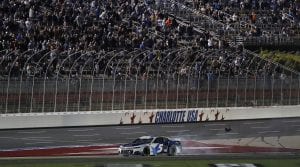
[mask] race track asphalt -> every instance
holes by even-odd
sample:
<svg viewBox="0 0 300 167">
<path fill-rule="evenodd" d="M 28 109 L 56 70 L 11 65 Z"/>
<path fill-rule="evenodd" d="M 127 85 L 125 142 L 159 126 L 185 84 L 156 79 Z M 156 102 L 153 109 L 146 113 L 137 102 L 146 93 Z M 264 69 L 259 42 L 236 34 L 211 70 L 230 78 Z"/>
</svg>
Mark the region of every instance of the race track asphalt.
<svg viewBox="0 0 300 167">
<path fill-rule="evenodd" d="M 69 147 L 95 145 L 107 145 L 127 143 L 138 137 L 146 135 L 157 136 L 165 136 L 174 138 L 178 138 L 182 140 L 198 140 L 235 139 L 246 138 L 269 137 L 294 136 L 300 136 L 300 118 L 281 118 L 277 119 L 267 119 L 251 120 L 229 121 L 205 122 L 173 124 L 157 124 L 133 125 L 111 126 L 74 127 L 58 128 L 21 129 L 13 130 L 0 130 L 0 151 L 40 148 L 55 147 Z M 225 131 L 225 129 L 230 127 L 232 131 Z"/>
</svg>

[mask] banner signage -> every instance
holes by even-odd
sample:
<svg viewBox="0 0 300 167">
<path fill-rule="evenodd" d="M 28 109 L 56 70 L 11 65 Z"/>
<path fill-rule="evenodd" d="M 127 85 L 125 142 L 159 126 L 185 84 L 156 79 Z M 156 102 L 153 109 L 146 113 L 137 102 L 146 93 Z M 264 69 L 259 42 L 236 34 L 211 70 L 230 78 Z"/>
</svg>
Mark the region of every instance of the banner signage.
<svg viewBox="0 0 300 167">
<path fill-rule="evenodd" d="M 177 111 L 160 111 L 156 112 L 155 119 L 155 123 L 169 123 L 192 122 L 196 122 L 197 120 L 198 114 L 198 110 L 179 110 Z"/>
<path fill-rule="evenodd" d="M 179 109 L 177 110 L 161 110 L 155 111 L 133 112 L 127 112 L 122 116 L 120 120 L 120 124 L 133 124 L 144 123 L 148 123 L 152 124 L 153 123 L 157 124 L 168 123 L 176 123 L 193 122 L 210 121 L 225 120 L 225 114 L 230 110 L 228 109 L 219 109 L 215 110 L 213 109 L 209 110 L 191 109 Z"/>
</svg>

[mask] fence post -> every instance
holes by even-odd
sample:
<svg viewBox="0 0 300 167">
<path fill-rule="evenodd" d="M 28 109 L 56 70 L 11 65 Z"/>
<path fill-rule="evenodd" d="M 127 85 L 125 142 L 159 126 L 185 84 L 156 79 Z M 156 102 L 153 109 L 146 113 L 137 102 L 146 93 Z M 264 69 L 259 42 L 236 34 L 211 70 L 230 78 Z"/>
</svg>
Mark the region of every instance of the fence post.
<svg viewBox="0 0 300 167">
<path fill-rule="evenodd" d="M 10 80 L 11 76 L 11 72 L 13 68 L 15 65 L 15 64 L 19 58 L 17 55 L 16 57 L 11 65 L 9 69 L 8 78 L 7 84 L 6 95 L 6 104 L 5 113 L 9 112 L 8 111 L 8 106 L 9 94 Z M 14 53 L 13 51 L 12 53 Z"/>
<path fill-rule="evenodd" d="M 207 109 L 209 106 L 209 99 L 210 91 L 209 93 L 210 89 L 210 75 L 209 77 L 210 73 L 209 75 L 207 74 L 206 78 L 207 76 L 207 91 L 206 104 Z"/>
<path fill-rule="evenodd" d="M 122 110 L 124 111 L 125 110 L 126 96 L 127 82 L 127 75 L 128 77 L 127 71 L 129 70 L 126 70 L 125 76 L 124 87 L 123 100 Z"/>
<path fill-rule="evenodd" d="M 254 76 L 255 74 L 254 79 L 254 92 L 253 101 L 255 106 L 257 106 L 256 96 L 257 84 L 257 71 L 256 69 Z"/>
<path fill-rule="evenodd" d="M 227 85 L 227 90 L 226 103 L 225 107 L 228 107 L 228 103 L 229 93 L 229 83 L 230 75 L 230 71 L 228 72 Z"/>
<path fill-rule="evenodd" d="M 289 86 L 290 84 L 289 98 L 289 105 L 291 105 L 291 101 L 292 91 L 292 85 L 293 81 L 292 78 L 292 74 L 290 74 L 291 76 L 290 75 L 290 80 L 289 84 L 290 82 Z"/>
<path fill-rule="evenodd" d="M 29 56 L 24 64 L 23 71 L 22 69 L 20 82 L 19 93 L 19 98 L 18 111 L 20 114 L 21 106 L 21 102 L 22 88 L 23 76 L 23 72 L 24 72 L 27 65 L 29 61 L 33 57 L 39 53 L 43 52 L 44 50 L 40 51 L 36 53 L 34 53 L 30 56 Z M 33 52 L 31 49 L 29 52 Z M 21 55 L 24 56 L 24 54 Z"/>
<path fill-rule="evenodd" d="M 188 74 L 187 78 L 188 76 L 187 80 L 188 78 L 187 87 L 187 91 L 186 104 L 186 108 L 190 107 L 189 106 L 189 99 L 190 83 L 190 76 L 192 73 L 192 71 L 197 71 L 192 69 L 195 68 L 195 64 L 197 60 L 199 57 L 199 52 L 201 51 L 197 51 L 192 54 L 196 54 L 196 56 L 192 63 L 190 67 L 190 69 L 188 69 L 188 73 L 187 76 Z"/>
<path fill-rule="evenodd" d="M 299 105 L 300 103 L 300 75 L 298 75 L 298 101 L 297 105 Z"/>
<path fill-rule="evenodd" d="M 89 104 L 89 109 L 90 111 L 94 110 L 92 109 L 92 105 L 93 89 L 95 75 L 97 75 L 100 71 L 99 67 L 97 67 L 99 69 L 96 69 L 96 64 L 97 66 L 101 60 L 102 61 L 105 57 L 111 53 L 114 53 L 114 51 L 110 51 L 112 52 L 109 52 L 105 54 L 102 57 L 100 52 L 99 54 L 98 52 L 97 57 L 98 59 L 94 65 L 92 75 L 92 80 L 90 88 Z M 97 70 L 99 71 L 96 71 Z"/>
<path fill-rule="evenodd" d="M 43 95 L 42 104 L 43 102 L 42 107 L 42 112 L 46 111 L 45 110 L 45 101 L 46 87 L 46 82 L 48 71 L 50 67 L 54 61 L 56 59 L 52 59 L 48 65 L 46 69 L 46 73 L 45 71 L 43 82 L 44 80 L 43 85 Z M 21 90 L 21 87 L 20 88 Z"/>
<path fill-rule="evenodd" d="M 104 72 L 102 78 L 102 89 L 101 104 L 101 111 L 103 111 L 103 107 L 104 95 L 104 91 L 105 77 L 108 66 L 109 66 L 113 59 L 117 57 L 120 53 L 117 53 L 115 54 L 110 58 L 105 67 Z"/>
<path fill-rule="evenodd" d="M 205 59 L 201 62 L 201 66 L 198 72 L 196 73 L 198 73 L 197 84 L 197 104 L 196 105 L 198 109 L 199 107 L 199 93 L 200 85 L 201 73 L 202 69 L 208 58 L 208 56 L 205 56 Z"/>
<path fill-rule="evenodd" d="M 199 108 L 199 93 L 200 83 L 201 71 L 197 71 L 197 78 L 198 76 L 197 81 L 197 94 L 196 97 L 197 95 L 196 100 L 196 107 Z"/>
<path fill-rule="evenodd" d="M 219 105 L 219 93 L 220 79 L 220 73 L 222 65 L 221 65 L 219 70 L 218 73 L 217 86 L 217 96 L 216 107 L 220 106 Z"/>
<path fill-rule="evenodd" d="M 92 55 L 89 55 L 89 57 L 87 61 L 85 61 L 85 62 L 81 69 L 80 70 L 79 86 L 78 95 L 77 110 L 79 113 L 80 109 L 81 95 L 82 80 L 82 77 L 84 69 L 86 66 L 90 61 L 91 60 L 93 60 Z M 88 80 L 86 79 L 85 79 L 86 81 Z M 89 111 L 91 111 L 90 109 Z"/>
<path fill-rule="evenodd" d="M 139 64 L 136 70 L 136 79 L 135 83 L 134 98 L 134 111 L 136 109 L 137 97 L 137 88 L 138 78 L 140 67 L 142 63 L 140 61 Z M 149 51 L 145 51 L 143 52 L 139 55 L 143 55 L 145 56 L 143 57 L 142 62 L 146 62 L 145 61 L 147 57 L 147 55 L 145 55 L 144 54 L 148 52 Z"/>
<path fill-rule="evenodd" d="M 146 84 L 145 88 L 146 86 L 145 93 L 145 104 L 144 108 L 146 111 L 147 107 L 147 103 L 148 91 L 148 84 L 149 72 L 151 67 L 153 63 L 157 58 L 157 54 L 156 53 L 154 57 L 153 57 L 149 66 L 147 69 L 146 78 Z"/>
<path fill-rule="evenodd" d="M 167 83 L 166 93 L 165 100 L 165 109 L 169 108 L 168 107 L 168 98 L 169 88 L 170 80 L 169 82 L 170 68 L 171 70 L 173 63 L 174 65 L 175 60 L 177 60 L 178 56 L 176 56 L 172 61 L 167 70 L 167 81 L 166 79 Z"/>
<path fill-rule="evenodd" d="M 274 81 L 275 77 L 275 73 L 273 71 L 271 82 L 271 105 L 273 105 L 274 101 L 273 103 L 274 97 L 274 85 L 275 79 Z"/>
<path fill-rule="evenodd" d="M 266 71 L 264 67 L 264 75 L 263 86 L 263 90 L 262 94 L 263 92 L 263 97 L 262 106 L 265 106 L 265 87 L 266 83 L 265 85 L 266 79 Z"/>
<path fill-rule="evenodd" d="M 21 73 L 21 77 L 20 81 L 19 92 L 18 99 L 19 97 L 18 101 L 19 99 L 18 104 L 18 113 L 22 112 L 21 111 L 21 101 L 22 87 L 23 76 L 23 72 L 25 69 L 25 65 L 24 68 Z M 21 56 L 21 57 L 25 55 L 25 53 L 32 52 L 32 50 L 31 50 L 24 52 Z M 24 63 L 27 64 L 27 62 Z"/>
<path fill-rule="evenodd" d="M 179 94 L 178 90 L 179 92 L 179 85 L 178 87 L 179 83 L 179 79 L 180 75 L 178 73 L 177 78 L 176 91 L 176 105 L 175 105 L 177 109 L 178 107 Z"/>
<path fill-rule="evenodd" d="M 32 82 L 31 97 L 31 101 L 30 104 L 31 102 L 30 110 L 30 114 L 32 112 L 33 104 L 34 89 L 35 81 L 35 72 L 33 75 Z M 45 54 L 38 60 L 37 64 L 38 65 L 34 67 L 34 68 L 36 72 L 37 67 L 40 63 L 48 54 L 48 53 L 52 54 L 50 52 L 52 51 L 49 52 Z M 43 112 L 43 109 L 42 110 Z"/>
<path fill-rule="evenodd" d="M 82 58 L 82 57 L 87 55 L 87 53 L 81 53 L 81 55 L 77 58 L 76 58 L 71 67 L 69 73 L 68 77 L 68 81 L 67 84 L 68 82 L 67 93 L 67 100 L 66 107 L 65 111 L 68 112 L 69 102 L 69 101 L 70 85 L 69 87 L 70 83 L 70 79 L 72 74 L 73 69 L 78 61 Z M 77 102 L 77 108 L 78 106 L 78 100 Z M 79 110 L 78 111 L 79 113 Z"/>
<path fill-rule="evenodd" d="M 126 94 L 127 84 L 127 80 L 128 72 L 130 71 L 132 64 L 132 62 L 141 54 L 145 52 L 139 53 L 138 52 L 141 50 L 137 50 L 135 51 L 134 51 L 130 53 L 131 55 L 129 60 L 128 61 L 129 66 L 127 71 L 126 69 L 125 80 L 124 90 L 123 99 L 123 110 L 125 110 L 126 100 Z M 138 53 L 136 54 L 135 54 L 136 52 Z"/>
<path fill-rule="evenodd" d="M 177 76 L 177 83 L 176 88 L 177 86 L 177 91 L 176 95 L 177 93 L 176 108 L 178 108 L 179 94 L 180 79 L 180 78 L 181 77 L 179 73 Z M 180 67 L 179 69 L 181 70 L 186 64 L 186 63 L 188 60 L 188 56 L 184 55 L 186 54 L 180 53 L 179 53 L 177 57 L 181 57 L 180 58 L 185 56 L 184 60 L 182 61 L 184 62 L 181 62 L 179 67 Z M 189 50 L 188 49 L 186 50 L 189 55 Z M 182 76 L 184 76 L 183 74 Z"/>
<path fill-rule="evenodd" d="M 177 52 L 181 52 L 179 51 L 184 50 L 184 48 L 180 49 L 177 49 L 169 52 L 169 51 L 170 50 L 166 51 L 170 53 L 168 53 L 168 55 L 163 58 L 161 62 L 159 59 L 159 66 L 157 71 L 156 80 L 156 96 L 155 105 L 157 110 L 158 108 L 158 79 L 159 77 L 162 64 L 163 64 L 168 57 Z M 177 109 L 177 105 L 176 103 L 176 107 Z"/>
<path fill-rule="evenodd" d="M 112 104 L 111 109 L 113 112 L 114 108 L 114 102 L 115 92 L 116 78 L 116 72 L 118 71 L 115 71 L 119 68 L 119 64 L 121 63 L 122 60 L 123 62 L 124 56 L 122 56 L 119 60 L 117 64 L 117 65 L 113 71 L 113 89 L 112 94 L 113 92 L 112 97 Z"/>
<path fill-rule="evenodd" d="M 245 89 L 244 94 L 245 92 L 244 97 L 244 105 L 247 105 L 247 94 L 248 80 L 248 69 L 246 73 L 245 84 Z"/>
<path fill-rule="evenodd" d="M 239 82 L 239 74 L 237 74 L 236 78 L 237 76 L 236 83 L 236 92 L 235 103 L 235 107 L 237 107 L 238 100 L 238 96 Z"/>
<path fill-rule="evenodd" d="M 283 79 L 281 76 L 280 80 L 281 84 L 280 85 L 280 104 L 283 105 Z"/>
<path fill-rule="evenodd" d="M 61 69 L 64 65 L 65 61 L 71 58 L 71 56 L 76 55 L 76 54 L 82 52 L 80 51 L 78 52 L 76 52 L 67 56 L 62 62 L 59 68 L 56 73 L 56 77 L 55 92 L 55 98 L 54 107 L 54 111 L 52 112 L 56 112 L 57 106 L 57 97 L 58 89 L 57 91 L 58 87 L 58 77 L 59 79 L 58 74 L 59 74 Z M 68 106 L 68 94 L 67 97 L 67 102 L 66 106 Z M 68 84 L 68 91 L 69 89 L 69 82 Z"/>
<path fill-rule="evenodd" d="M 169 53 L 168 55 L 164 57 L 162 61 L 161 62 L 159 58 L 159 65 L 158 70 L 156 76 L 156 95 L 155 98 L 156 96 L 155 100 L 156 98 L 155 103 L 155 108 L 158 109 L 158 95 L 159 83 L 159 79 L 161 66 L 166 58 L 170 56 L 172 54 Z"/>
</svg>

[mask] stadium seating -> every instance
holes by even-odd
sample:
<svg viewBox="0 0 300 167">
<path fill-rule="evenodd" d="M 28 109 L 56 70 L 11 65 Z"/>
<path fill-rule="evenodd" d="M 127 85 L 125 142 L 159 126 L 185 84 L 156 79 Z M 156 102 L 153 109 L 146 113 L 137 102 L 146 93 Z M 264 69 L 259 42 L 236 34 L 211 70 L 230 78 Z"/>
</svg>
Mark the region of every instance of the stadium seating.
<svg viewBox="0 0 300 167">
<path fill-rule="evenodd" d="M 299 72 L 262 58 L 258 55 L 243 48 L 244 39 L 271 38 L 274 33 L 280 36 L 296 36 L 299 31 L 299 12 L 299 1 L 283 1 L 286 5 L 277 5 L 275 13 L 271 5 L 266 5 L 274 1 L 219 1 L 148 0 L 3 0 L 0 4 L 0 98 L 1 104 L 0 109 L 2 113 L 21 112 L 29 112 L 130 109 L 145 108 L 233 106 L 287 104 L 299 104 Z M 163 100 L 167 104 L 160 104 Z"/>
</svg>

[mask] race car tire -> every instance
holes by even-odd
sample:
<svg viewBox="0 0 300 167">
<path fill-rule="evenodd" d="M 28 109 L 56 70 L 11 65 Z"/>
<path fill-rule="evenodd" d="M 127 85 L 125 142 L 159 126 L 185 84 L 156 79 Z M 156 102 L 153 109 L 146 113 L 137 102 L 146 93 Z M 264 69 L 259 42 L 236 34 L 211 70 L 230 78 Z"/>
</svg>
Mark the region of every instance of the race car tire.
<svg viewBox="0 0 300 167">
<path fill-rule="evenodd" d="M 145 156 L 149 156 L 150 154 L 150 148 L 149 147 L 145 147 L 143 150 L 143 151 L 142 155 Z"/>
<path fill-rule="evenodd" d="M 168 154 L 169 156 L 173 156 L 176 155 L 176 147 L 177 146 L 173 145 L 171 146 L 170 146 L 168 150 Z"/>
</svg>

